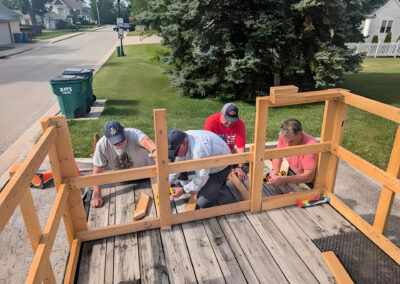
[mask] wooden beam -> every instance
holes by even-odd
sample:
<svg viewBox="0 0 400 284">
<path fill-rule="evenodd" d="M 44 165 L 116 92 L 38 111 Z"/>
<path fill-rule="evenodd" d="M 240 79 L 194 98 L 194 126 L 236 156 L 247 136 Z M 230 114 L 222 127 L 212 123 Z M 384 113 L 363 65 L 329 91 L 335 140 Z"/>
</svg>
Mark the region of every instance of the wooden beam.
<svg viewBox="0 0 400 284">
<path fill-rule="evenodd" d="M 187 204 L 185 208 L 185 212 L 195 211 L 194 210 L 196 209 L 197 201 L 197 193 L 195 192 L 191 192 L 190 195 L 190 197 Z"/>
<path fill-rule="evenodd" d="M 153 195 L 155 206 L 156 206 L 157 216 L 159 216 L 159 205 L 157 201 L 155 200 L 158 195 L 158 190 L 157 177 L 152 177 L 151 180 L 151 184 Z"/>
<path fill-rule="evenodd" d="M 341 263 L 333 251 L 329 251 L 327 252 L 322 252 L 322 257 L 330 270 L 335 278 L 336 282 L 339 284 L 349 284 L 354 283 Z"/>
<path fill-rule="evenodd" d="M 146 215 L 147 209 L 149 204 L 150 198 L 146 193 L 142 192 L 139 198 L 139 200 L 134 213 L 133 220 L 138 220 L 142 218 Z"/>
<path fill-rule="evenodd" d="M 73 155 L 72 146 L 67 123 L 65 116 L 52 116 L 44 118 L 41 123 L 44 130 L 47 127 L 56 126 L 57 132 L 57 139 L 55 143 L 56 153 L 57 151 L 58 162 L 62 178 L 62 180 L 77 177 L 77 166 Z M 71 214 L 71 219 L 73 226 L 73 230 L 74 232 L 88 229 L 87 226 L 86 216 L 81 196 L 81 191 L 79 187 L 69 185 L 70 193 L 68 201 L 69 210 Z"/>
<path fill-rule="evenodd" d="M 400 265 L 400 248 L 399 248 L 383 235 L 375 230 L 371 225 L 350 208 L 345 204 L 337 197 L 332 193 L 327 193 L 327 195 L 330 199 L 330 204 L 342 215 L 355 226 L 365 235 L 372 241 L 397 263 Z"/>
<path fill-rule="evenodd" d="M 263 198 L 262 201 L 262 210 L 266 210 L 284 207 L 293 205 L 297 204 L 297 200 L 299 199 L 303 200 L 312 198 L 319 195 L 321 190 L 317 188 L 313 188 L 315 189 L 284 194 L 267 197 Z"/>
<path fill-rule="evenodd" d="M 347 109 L 347 105 L 339 101 L 326 101 L 320 141 L 323 142 L 327 142 L 331 141 L 341 146 L 342 142 Z M 315 187 L 321 188 L 329 192 L 333 192 L 336 176 L 338 164 L 338 158 L 330 152 L 326 153 L 322 153 L 319 155 L 318 166 L 315 181 Z"/>
<path fill-rule="evenodd" d="M 256 108 L 255 131 L 254 140 L 253 167 L 253 173 L 251 174 L 252 182 L 251 180 L 252 188 L 250 188 L 251 202 L 251 211 L 256 212 L 260 211 L 262 207 L 262 192 L 264 161 L 265 143 L 267 122 L 268 118 L 268 110 L 270 103 L 267 101 L 257 98 L 256 104 Z"/>
<path fill-rule="evenodd" d="M 28 188 L 25 192 L 19 203 L 20 210 L 21 212 L 28 235 L 33 253 L 35 254 L 41 238 L 42 233 L 40 223 L 36 211 L 30 188 Z M 55 276 L 53 270 L 49 261 L 48 260 L 47 268 L 45 274 L 49 280 L 55 282 Z M 9 172 L 11 178 L 22 165 L 18 163 L 12 166 Z"/>
<path fill-rule="evenodd" d="M 167 124 L 166 109 L 153 109 L 154 120 L 154 124 L 156 145 L 157 149 L 156 154 L 157 178 L 159 202 L 159 214 L 161 226 L 162 229 L 169 229 L 171 226 L 171 219 L 170 196 L 170 190 L 168 164 L 168 151 L 167 128 Z"/>
<path fill-rule="evenodd" d="M 48 153 L 54 182 L 57 192 L 59 191 L 60 186 L 62 183 L 62 173 L 56 147 L 57 146 L 53 145 Z M 65 210 L 63 216 L 64 226 L 66 230 L 67 237 L 70 248 L 72 244 L 74 232 L 74 228 L 72 220 L 72 215 L 70 211 L 70 207 L 66 205 Z M 43 132 L 48 128 L 48 121 L 42 121 L 41 124 Z"/>
<path fill-rule="evenodd" d="M 389 219 L 394 198 L 394 193 L 387 187 L 383 186 L 380 197 L 373 225 L 376 230 L 382 233 L 385 231 L 386 226 Z M 390 176 L 397 178 L 399 178 L 400 170 L 400 126 L 398 126 L 396 136 L 394 141 L 390 158 L 386 173 Z"/>
<path fill-rule="evenodd" d="M 320 143 L 310 144 L 293 146 L 281 148 L 266 149 L 264 152 L 264 159 L 267 160 L 279 158 L 282 158 L 290 156 L 299 155 L 309 154 L 323 152 L 329 152 L 331 147 L 330 148 L 331 143 L 329 142 L 322 142 Z"/>
<path fill-rule="evenodd" d="M 271 107 L 283 106 L 299 104 L 313 103 L 316 102 L 332 100 L 336 100 L 342 96 L 342 91 L 335 89 L 327 89 L 329 90 L 314 91 L 310 92 L 306 92 L 294 94 L 283 95 L 276 95 L 274 99 L 270 96 Z"/>
<path fill-rule="evenodd" d="M 335 155 L 344 161 L 362 172 L 372 178 L 376 181 L 392 191 L 400 194 L 400 186 L 395 176 L 391 175 L 379 168 L 371 164 L 367 161 L 363 159 L 355 154 L 344 148 L 335 144 L 332 144 L 331 151 Z"/>
<path fill-rule="evenodd" d="M 191 171 L 199 169 L 208 168 L 212 168 L 227 165 L 231 165 L 241 163 L 246 163 L 252 160 L 252 155 L 248 151 L 244 153 L 240 153 L 225 155 L 216 156 L 205 158 L 193 160 L 182 161 L 171 163 L 169 163 L 169 173 L 177 173 Z"/>
<path fill-rule="evenodd" d="M 77 265 L 79 258 L 80 249 L 81 245 L 81 241 L 78 239 L 74 239 L 71 246 L 69 258 L 65 273 L 64 282 L 64 284 L 74 284 L 75 277 Z"/>
<path fill-rule="evenodd" d="M 252 191 L 250 190 L 252 187 L 253 176 L 254 170 L 254 165 L 253 161 L 249 161 L 249 165 L 248 180 L 249 199 L 251 200 L 252 198 Z M 254 156 L 254 145 L 251 145 L 250 148 L 250 153 L 253 158 Z"/>
<path fill-rule="evenodd" d="M 373 100 L 357 95 L 347 92 L 348 93 L 343 93 L 344 97 L 342 98 L 343 102 L 347 104 L 368 112 L 395 122 L 400 125 L 400 109 L 396 107 L 392 106 Z"/>
<path fill-rule="evenodd" d="M 35 253 L 33 261 L 30 270 L 26 279 L 26 283 L 38 283 L 45 279 L 46 268 L 49 263 L 49 258 L 51 251 L 59 226 L 61 218 L 66 206 L 70 191 L 67 185 L 63 184 L 57 194 L 55 201 L 53 205 L 39 244 Z"/>
<path fill-rule="evenodd" d="M 233 184 L 238 191 L 241 196 L 242 196 L 243 200 L 249 200 L 249 192 L 245 185 L 242 183 L 236 175 L 235 173 L 230 173 L 230 175 L 228 177 L 229 181 Z"/>
<path fill-rule="evenodd" d="M 13 176 L 0 194 L 0 233 L 1 233 L 18 204 L 20 200 L 24 195 L 29 186 L 31 181 L 53 144 L 57 137 L 57 131 L 55 127 L 51 127 L 44 133 L 27 157 L 18 171 Z"/>
<path fill-rule="evenodd" d="M 101 239 L 130 233 L 160 228 L 160 217 L 150 218 L 136 221 L 132 221 L 121 224 L 111 225 L 103 227 L 86 230 L 75 233 L 75 238 L 79 239 L 83 242 Z"/>
</svg>

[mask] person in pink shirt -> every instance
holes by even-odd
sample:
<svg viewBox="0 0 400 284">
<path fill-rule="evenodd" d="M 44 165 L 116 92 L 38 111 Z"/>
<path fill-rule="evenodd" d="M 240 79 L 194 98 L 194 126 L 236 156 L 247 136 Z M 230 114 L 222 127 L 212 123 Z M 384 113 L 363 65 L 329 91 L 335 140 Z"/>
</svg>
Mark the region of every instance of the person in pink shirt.
<svg viewBox="0 0 400 284">
<path fill-rule="evenodd" d="M 239 118 L 238 114 L 238 110 L 237 106 L 233 103 L 227 103 L 222 108 L 221 112 L 210 115 L 205 122 L 204 126 L 204 130 L 210 131 L 218 135 L 221 139 L 225 141 L 229 147 L 232 153 L 245 153 L 246 130 L 244 122 Z M 244 164 L 240 164 L 234 170 L 241 181 L 248 179 L 244 170 Z"/>
<path fill-rule="evenodd" d="M 279 176 L 277 175 L 280 169 L 282 161 L 281 158 L 272 160 L 272 164 L 273 168 L 270 174 L 271 178 L 267 184 L 278 185 L 285 183 L 293 183 L 297 184 L 302 183 L 306 183 L 309 187 L 313 188 L 314 184 L 313 184 L 318 163 L 318 153 L 314 154 L 308 154 L 286 157 L 289 164 L 288 176 Z M 300 145 L 319 143 L 316 139 L 302 131 L 302 124 L 297 120 L 292 118 L 285 121 L 282 125 L 280 131 L 277 148 Z"/>
</svg>

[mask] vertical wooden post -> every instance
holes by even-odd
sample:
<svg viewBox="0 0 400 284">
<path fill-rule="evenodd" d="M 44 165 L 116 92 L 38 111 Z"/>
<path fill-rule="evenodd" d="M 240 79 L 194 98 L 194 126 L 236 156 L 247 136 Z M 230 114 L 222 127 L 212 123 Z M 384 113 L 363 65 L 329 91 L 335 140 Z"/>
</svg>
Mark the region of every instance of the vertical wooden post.
<svg viewBox="0 0 400 284">
<path fill-rule="evenodd" d="M 165 109 L 153 109 L 154 119 L 154 124 L 156 145 L 157 149 L 156 156 L 157 176 L 158 182 L 159 206 L 159 212 L 161 227 L 163 229 L 169 229 L 171 226 L 171 217 L 169 185 L 168 157 L 167 123 L 166 112 Z"/>
<path fill-rule="evenodd" d="M 390 214 L 395 194 L 389 189 L 383 186 L 381 192 L 379 201 L 375 217 L 373 226 L 376 231 L 383 234 L 385 230 Z M 400 172 L 400 125 L 398 127 L 391 154 L 387 170 L 387 173 L 396 177 L 399 178 Z"/>
<path fill-rule="evenodd" d="M 325 108 L 321 134 L 321 142 L 328 142 L 330 141 L 340 145 L 342 144 L 343 133 L 347 109 L 347 105 L 339 100 L 331 100 L 325 102 Z M 315 187 L 328 192 L 333 192 L 334 185 L 336 177 L 338 162 L 338 158 L 330 152 L 320 153 L 319 157 L 317 175 L 315 181 Z"/>
<path fill-rule="evenodd" d="M 249 169 L 248 180 L 249 178 L 248 184 L 249 196 L 249 200 L 253 199 L 252 198 L 252 189 L 251 191 L 252 186 L 253 174 L 254 163 L 255 162 L 251 161 L 249 163 Z M 250 153 L 252 153 L 254 158 L 254 145 L 251 145 L 250 148 Z"/>
<path fill-rule="evenodd" d="M 61 179 L 66 178 L 77 177 L 76 164 L 73 154 L 72 147 L 67 122 L 65 116 L 50 116 L 41 121 L 43 130 L 52 125 L 57 126 L 57 139 L 55 143 L 55 149 L 54 147 L 50 150 L 49 155 L 55 183 L 57 190 L 59 190 Z M 70 188 L 70 192 L 67 205 L 63 215 L 69 243 L 71 246 L 74 233 L 88 229 L 83 203 L 81 196 L 81 192 L 79 188 Z"/>
<path fill-rule="evenodd" d="M 36 251 L 42 236 L 42 232 L 39 220 L 36 211 L 30 188 L 28 188 L 19 202 L 20 209 L 28 235 L 34 255 Z M 47 260 L 46 269 L 45 274 L 47 279 L 52 283 L 56 283 L 55 276 L 51 264 L 49 260 Z M 14 175 L 18 169 L 22 164 L 14 164 L 9 172 L 10 178 Z"/>
<path fill-rule="evenodd" d="M 256 212 L 260 211 L 262 207 L 262 190 L 264 162 L 265 143 L 266 137 L 266 131 L 268 115 L 269 99 L 264 97 L 264 98 L 258 97 L 256 103 L 256 117 L 255 124 L 254 145 L 253 168 L 253 172 L 250 176 L 251 178 L 250 182 L 252 186 L 250 191 L 251 201 L 251 211 Z"/>
</svg>

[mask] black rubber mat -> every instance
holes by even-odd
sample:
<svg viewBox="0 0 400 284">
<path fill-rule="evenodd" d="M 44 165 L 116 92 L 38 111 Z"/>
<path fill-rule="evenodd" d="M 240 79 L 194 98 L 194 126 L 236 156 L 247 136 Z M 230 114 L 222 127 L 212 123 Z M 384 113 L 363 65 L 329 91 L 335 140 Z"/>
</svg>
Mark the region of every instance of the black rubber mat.
<svg viewBox="0 0 400 284">
<path fill-rule="evenodd" d="M 358 231 L 346 233 L 322 238 L 313 240 L 313 241 L 320 250 L 321 252 L 330 251 L 334 252 L 346 270 L 355 283 L 365 284 L 400 283 L 400 266 L 363 234 Z"/>
</svg>

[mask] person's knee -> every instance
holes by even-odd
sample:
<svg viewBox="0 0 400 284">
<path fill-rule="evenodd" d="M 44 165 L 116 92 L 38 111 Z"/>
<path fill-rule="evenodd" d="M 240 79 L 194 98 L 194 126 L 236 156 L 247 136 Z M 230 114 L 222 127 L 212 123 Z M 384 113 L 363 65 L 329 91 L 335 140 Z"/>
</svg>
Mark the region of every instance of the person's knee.
<svg viewBox="0 0 400 284">
<path fill-rule="evenodd" d="M 197 201 L 196 209 L 202 208 L 206 208 L 211 207 L 216 205 L 216 200 L 214 199 L 209 199 L 203 196 L 198 196 Z"/>
</svg>

